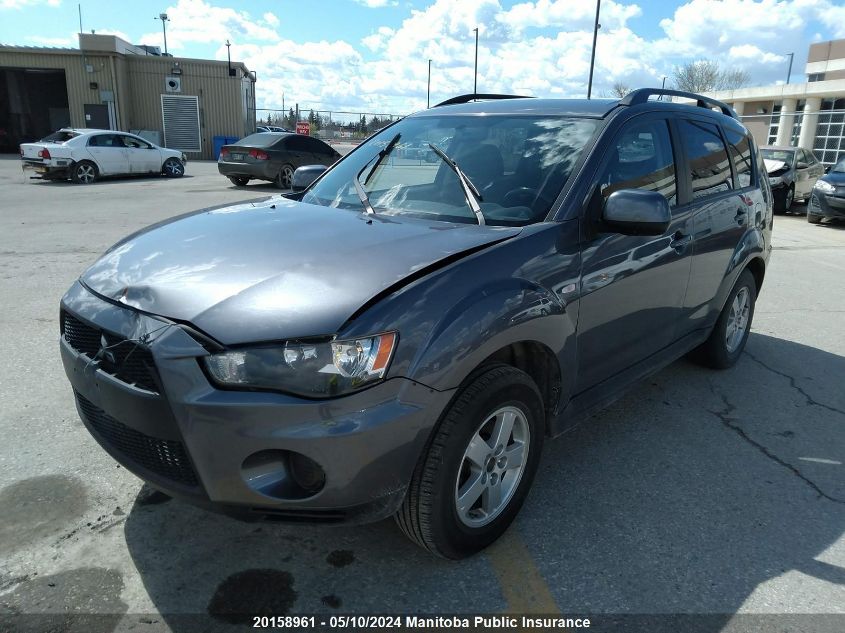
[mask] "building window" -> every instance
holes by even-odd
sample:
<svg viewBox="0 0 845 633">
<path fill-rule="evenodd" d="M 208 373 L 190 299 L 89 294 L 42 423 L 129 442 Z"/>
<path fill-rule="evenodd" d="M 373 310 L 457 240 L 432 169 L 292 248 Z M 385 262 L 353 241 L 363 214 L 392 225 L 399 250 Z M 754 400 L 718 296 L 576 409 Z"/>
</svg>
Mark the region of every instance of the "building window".
<svg viewBox="0 0 845 633">
<path fill-rule="evenodd" d="M 832 165 L 845 155 L 845 98 L 838 99 L 824 99 L 821 105 L 813 148 L 813 153 L 819 161 L 826 165 Z"/>
<path fill-rule="evenodd" d="M 808 82 L 813 82 L 824 81 L 825 79 L 825 73 L 814 73 L 808 75 Z"/>
<path fill-rule="evenodd" d="M 780 114 L 782 108 L 781 104 L 775 104 L 773 106 L 771 115 L 767 145 L 774 145 L 777 139 L 779 126 Z"/>
</svg>

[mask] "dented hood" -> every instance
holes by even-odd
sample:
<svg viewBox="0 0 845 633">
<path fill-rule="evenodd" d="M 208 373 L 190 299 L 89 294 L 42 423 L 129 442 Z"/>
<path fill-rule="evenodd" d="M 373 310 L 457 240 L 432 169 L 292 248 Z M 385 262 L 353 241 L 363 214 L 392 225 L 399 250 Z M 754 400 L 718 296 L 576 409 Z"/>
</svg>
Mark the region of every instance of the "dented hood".
<svg viewBox="0 0 845 633">
<path fill-rule="evenodd" d="M 376 295 L 413 274 L 445 258 L 517 235 L 519 228 L 464 225 L 365 215 L 354 211 L 315 206 L 277 197 L 258 202 L 250 202 L 189 214 L 141 231 L 116 244 L 82 275 L 82 282 L 97 294 L 147 312 L 190 323 L 225 344 L 232 344 L 334 334 L 355 311 Z"/>
</svg>

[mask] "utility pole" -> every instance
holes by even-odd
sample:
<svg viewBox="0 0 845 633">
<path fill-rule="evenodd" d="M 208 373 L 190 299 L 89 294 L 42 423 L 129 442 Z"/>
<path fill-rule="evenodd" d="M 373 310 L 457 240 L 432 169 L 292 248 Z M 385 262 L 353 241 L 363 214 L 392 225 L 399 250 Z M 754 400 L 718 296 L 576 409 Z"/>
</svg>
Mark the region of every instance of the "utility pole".
<svg viewBox="0 0 845 633">
<path fill-rule="evenodd" d="M 428 71 L 427 94 L 427 109 L 430 108 L 430 93 L 431 71 L 431 65 L 432 61 L 430 58 L 428 61 Z"/>
<path fill-rule="evenodd" d="M 477 94 L 477 79 L 478 57 L 478 44 L 479 30 L 477 26 L 474 30 L 475 32 L 475 55 L 474 78 L 474 85 L 473 94 Z"/>
<path fill-rule="evenodd" d="M 788 54 L 789 58 L 789 63 L 787 76 L 786 81 L 787 84 L 791 83 L 790 82 L 792 66 L 793 64 L 794 52 Z"/>
<path fill-rule="evenodd" d="M 596 9 L 592 50 L 589 74 L 587 99 L 591 99 L 591 94 L 593 78 L 594 67 L 597 37 L 597 33 L 601 26 L 599 22 L 600 8 L 600 0 L 596 0 Z"/>
<path fill-rule="evenodd" d="M 163 55 L 167 56 L 168 52 L 166 34 L 166 23 L 169 19 L 166 13 L 161 13 L 158 17 L 153 19 L 158 19 L 162 22 L 164 45 L 165 50 Z"/>
<path fill-rule="evenodd" d="M 231 64 L 230 48 L 231 44 L 228 38 L 225 43 L 227 50 L 228 72 L 229 76 L 233 76 Z"/>
</svg>

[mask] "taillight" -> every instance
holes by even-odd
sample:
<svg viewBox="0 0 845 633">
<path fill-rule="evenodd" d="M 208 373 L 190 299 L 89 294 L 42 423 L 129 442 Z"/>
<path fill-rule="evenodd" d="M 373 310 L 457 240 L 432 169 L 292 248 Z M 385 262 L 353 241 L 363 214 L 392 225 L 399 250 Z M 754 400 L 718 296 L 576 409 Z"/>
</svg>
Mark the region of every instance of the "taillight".
<svg viewBox="0 0 845 633">
<path fill-rule="evenodd" d="M 269 155 L 265 152 L 261 150 L 251 149 L 249 155 L 253 158 L 259 160 L 269 160 Z"/>
<path fill-rule="evenodd" d="M 51 157 L 49 150 L 45 148 L 38 151 L 38 157 L 45 159 L 50 159 Z"/>
<path fill-rule="evenodd" d="M 229 154 L 229 150 L 225 147 L 221 149 L 220 154 L 220 159 L 224 159 L 228 158 Z"/>
</svg>

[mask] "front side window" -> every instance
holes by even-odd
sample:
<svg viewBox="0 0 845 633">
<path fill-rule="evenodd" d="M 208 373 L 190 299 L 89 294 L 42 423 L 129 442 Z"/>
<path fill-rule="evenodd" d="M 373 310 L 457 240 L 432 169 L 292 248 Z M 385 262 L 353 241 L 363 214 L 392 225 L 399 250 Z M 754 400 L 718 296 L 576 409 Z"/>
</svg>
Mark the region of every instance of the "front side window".
<svg viewBox="0 0 845 633">
<path fill-rule="evenodd" d="M 686 151 L 692 184 L 693 198 L 697 199 L 732 189 L 730 165 L 726 148 L 716 125 L 704 122 L 682 119 L 679 123 L 681 131 L 681 139 Z"/>
<path fill-rule="evenodd" d="M 137 149 L 147 149 L 151 147 L 148 143 L 136 138 L 127 136 L 121 136 L 120 138 L 122 141 L 124 146 L 128 148 Z"/>
<path fill-rule="evenodd" d="M 117 136 L 111 134 L 93 135 L 89 140 L 88 145 L 92 147 L 123 147 L 123 144 Z"/>
<path fill-rule="evenodd" d="M 750 141 L 749 137 L 733 130 L 729 129 L 725 129 L 725 133 L 730 147 L 731 157 L 736 174 L 737 181 L 736 186 L 738 188 L 746 187 L 751 185 L 752 165 L 752 154 Z"/>
<path fill-rule="evenodd" d="M 486 224 L 520 226 L 545 219 L 585 147 L 593 137 L 598 126 L 597 120 L 560 116 L 489 114 L 483 116 L 426 114 L 407 118 L 381 131 L 344 159 L 304 194 L 303 202 L 359 211 L 363 205 L 354 182 L 357 178 L 376 214 L 387 216 L 408 216 L 431 220 L 476 224 L 478 218 L 471 206 L 477 204 Z M 459 177 L 441 154 L 454 161 L 479 195 L 471 201 Z"/>
<path fill-rule="evenodd" d="M 666 197 L 671 207 L 677 203 L 676 171 L 667 123 L 662 120 L 634 124 L 623 130 L 617 138 L 612 148 L 609 161 L 600 180 L 600 190 L 604 202 L 613 192 L 625 189 L 640 189 L 659 192 Z"/>
</svg>

